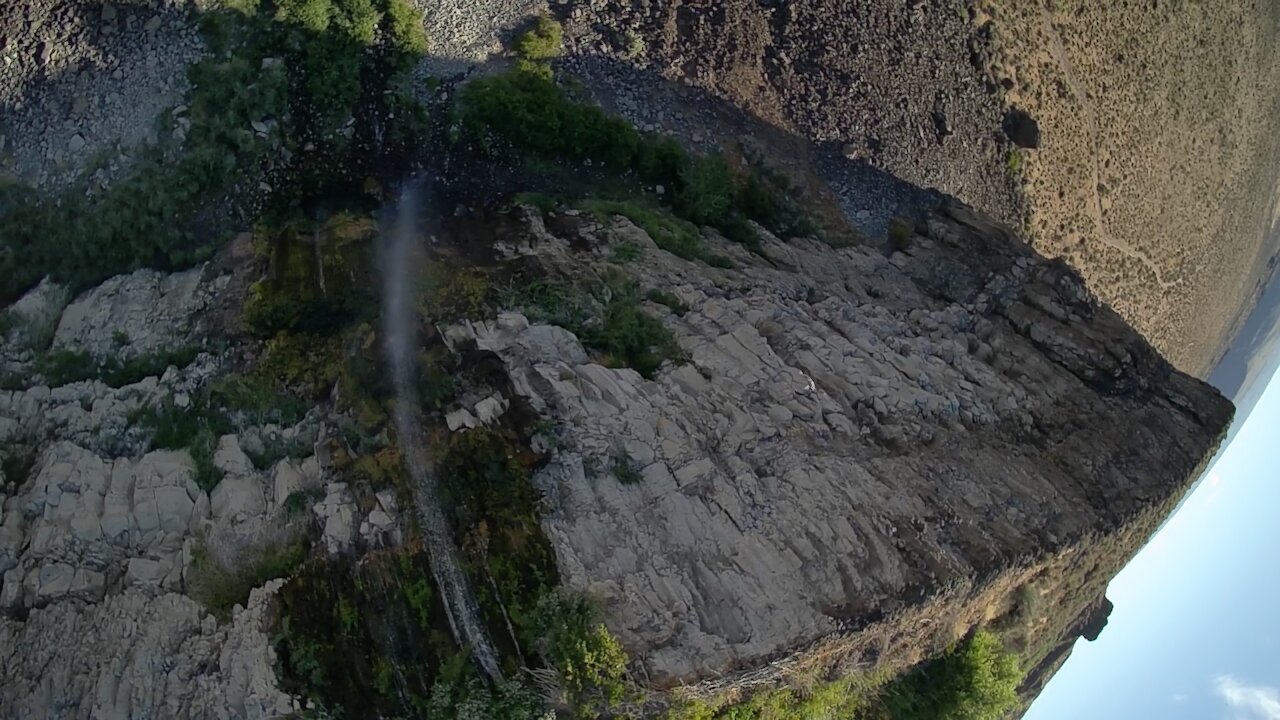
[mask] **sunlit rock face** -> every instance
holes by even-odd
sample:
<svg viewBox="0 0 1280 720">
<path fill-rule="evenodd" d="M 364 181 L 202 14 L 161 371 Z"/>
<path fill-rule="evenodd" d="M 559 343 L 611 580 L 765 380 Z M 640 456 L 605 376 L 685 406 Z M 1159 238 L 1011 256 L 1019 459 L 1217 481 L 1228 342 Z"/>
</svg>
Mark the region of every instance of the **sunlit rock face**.
<svg viewBox="0 0 1280 720">
<path fill-rule="evenodd" d="M 735 269 L 715 269 L 659 251 L 642 232 L 619 217 L 610 228 L 572 217 L 523 251 L 568 277 L 606 256 L 618 243 L 640 243 L 645 257 L 627 267 L 642 287 L 668 290 L 689 306 L 682 316 L 651 303 L 676 336 L 688 362 L 668 366 L 653 379 L 592 363 L 572 334 L 510 314 L 453 333 L 503 357 L 517 393 L 558 424 L 561 450 L 538 478 L 550 509 L 544 522 L 566 581 L 604 599 L 610 623 L 657 685 L 689 682 L 752 665 L 893 614 L 949 587 L 983 588 L 984 582 L 1021 564 L 1087 545 L 1087 538 L 1116 531 L 1176 495 L 1217 442 L 1232 413 L 1231 405 L 1207 385 L 1173 370 L 1138 334 L 1092 297 L 1074 271 L 1035 255 L 1010 232 L 950 202 L 919 226 L 905 253 L 859 247 L 835 250 L 812 241 L 766 242 L 762 257 L 725 242 L 715 250 L 732 256 Z M 640 482 L 617 482 L 619 462 L 637 471 Z"/>
</svg>

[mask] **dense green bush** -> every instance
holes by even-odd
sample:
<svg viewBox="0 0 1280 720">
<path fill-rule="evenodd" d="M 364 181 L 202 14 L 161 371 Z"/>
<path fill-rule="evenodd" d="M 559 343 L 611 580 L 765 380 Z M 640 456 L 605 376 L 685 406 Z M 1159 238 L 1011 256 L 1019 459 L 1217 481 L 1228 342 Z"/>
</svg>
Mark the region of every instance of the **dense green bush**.
<svg viewBox="0 0 1280 720">
<path fill-rule="evenodd" d="M 280 183 L 290 193 L 323 193 L 323 185 L 360 164 L 350 156 L 347 139 L 339 130 L 367 97 L 390 103 L 383 92 L 425 47 L 421 19 L 404 0 L 280 0 L 270 15 L 260 3 L 238 0 L 231 9 L 205 14 L 203 26 L 213 53 L 189 69 L 192 90 L 188 102 L 186 138 L 173 137 L 140 152 L 130 172 L 105 190 L 89 192 L 88 179 L 57 197 L 44 199 L 28 189 L 12 185 L 0 185 L 0 303 L 11 301 L 47 274 L 79 291 L 113 275 L 143 267 L 177 269 L 208 259 L 221 238 L 207 220 L 229 212 L 227 198 L 246 177 L 254 184 L 239 190 L 252 194 L 270 143 L 259 137 L 253 126 L 272 119 L 283 144 L 296 154 L 312 146 L 311 154 L 328 162 L 302 160 L 294 164 L 314 176 Z M 402 122 L 394 122 L 389 132 L 403 141 Z M 395 117 L 408 123 L 413 113 L 401 112 Z"/>
<path fill-rule="evenodd" d="M 892 720 L 999 720 L 1018 703 L 1017 688 L 1023 676 L 1015 656 L 1005 651 L 998 637 L 988 631 L 980 630 L 938 658 L 913 671 L 887 688 L 884 701 Z"/>
<path fill-rule="evenodd" d="M 280 546 L 269 546 L 251 550 L 231 568 L 215 559 L 200 546 L 194 551 L 189 583 L 190 593 L 215 615 L 224 619 L 229 617 L 234 606 L 246 602 L 252 590 L 269 580 L 289 575 L 305 560 L 309 551 L 309 544 L 304 537 Z"/>
<path fill-rule="evenodd" d="M 633 368 L 647 378 L 652 378 L 665 360 L 679 361 L 683 355 L 674 337 L 661 321 L 645 312 L 640 306 L 640 296 L 634 284 L 628 281 L 610 283 L 609 298 L 604 307 L 599 323 L 593 326 L 581 328 L 575 331 L 585 346 L 601 351 L 606 355 L 602 360 L 607 365 Z"/>
<path fill-rule="evenodd" d="M 561 25 L 553 19 L 546 15 L 540 15 L 535 22 L 534 27 L 522 34 L 516 42 L 516 51 L 522 58 L 532 61 L 545 61 L 557 57 L 562 53 L 563 31 Z"/>
<path fill-rule="evenodd" d="M 924 664 L 886 685 L 884 674 L 858 675 L 812 684 L 803 688 L 787 686 L 762 691 L 732 705 L 703 701 L 678 702 L 667 714 L 664 720 L 998 720 L 1017 704 L 1017 688 L 1022 676 L 1015 657 L 1004 649 L 998 638 L 989 632 L 981 630 L 941 656 Z"/>
<path fill-rule="evenodd" d="M 911 239 L 914 233 L 914 229 L 910 223 L 904 219 L 895 217 L 890 220 L 888 226 L 888 238 L 891 246 L 894 250 L 901 251 L 905 251 L 910 245 Z"/>
<path fill-rule="evenodd" d="M 706 245 L 697 226 L 689 221 L 675 217 L 665 210 L 646 206 L 633 202 L 594 200 L 583 201 L 580 206 L 602 221 L 607 221 L 612 215 L 622 215 L 646 232 L 658 247 L 686 260 L 700 260 L 716 267 L 732 267 L 732 262 L 729 258 L 713 253 Z"/>
<path fill-rule="evenodd" d="M 504 151 L 603 167 L 616 174 L 664 187 L 659 200 L 670 205 L 679 217 L 694 224 L 713 226 L 730 239 L 759 252 L 759 238 L 749 221 L 753 220 L 783 237 L 814 233 L 815 227 L 791 197 L 790 189 L 779 175 L 759 168 L 734 169 L 721 155 L 692 157 L 672 138 L 641 135 L 630 124 L 570 95 L 545 72 L 532 72 L 527 68 L 507 74 L 473 81 L 463 88 L 457 114 L 462 136 L 490 155 Z"/>
<path fill-rule="evenodd" d="M 695 159 L 682 169 L 680 176 L 681 181 L 676 191 L 674 201 L 677 212 L 683 217 L 696 224 L 717 226 L 724 222 L 732 209 L 735 192 L 735 178 L 726 161 L 718 154 Z"/>
<path fill-rule="evenodd" d="M 485 518 L 497 522 L 521 522 L 524 518 L 535 514 L 540 496 L 529 481 L 529 473 L 516 455 L 516 448 L 510 439 L 493 429 L 479 429 L 452 435 L 439 469 L 441 503 L 452 511 L 455 527 L 466 528 Z"/>
<path fill-rule="evenodd" d="M 473 80 L 463 88 L 460 109 L 460 118 L 463 130 L 471 139 L 490 149 L 499 139 L 522 151 L 545 156 L 559 156 L 575 160 L 592 160 L 618 170 L 627 169 L 634 159 L 639 145 L 639 136 L 629 124 L 591 105 L 571 101 L 562 89 L 548 78 L 527 72 L 516 72 Z"/>
<path fill-rule="evenodd" d="M 50 386 L 54 387 L 87 380 L 100 380 L 111 387 L 118 388 L 138 382 L 148 377 L 160 377 L 170 365 L 182 368 L 190 364 L 199 352 L 197 348 L 193 347 L 136 356 L 123 362 L 114 356 L 96 360 L 89 352 L 64 350 L 53 351 L 38 359 L 37 368 Z"/>
<path fill-rule="evenodd" d="M 586 598 L 566 591 L 558 591 L 544 596 L 536 609 L 536 624 L 540 637 L 540 649 L 551 666 L 558 671 L 564 688 L 579 717 L 594 717 L 624 702 L 630 693 L 627 678 L 627 655 L 620 643 L 598 619 L 597 611 Z"/>
</svg>

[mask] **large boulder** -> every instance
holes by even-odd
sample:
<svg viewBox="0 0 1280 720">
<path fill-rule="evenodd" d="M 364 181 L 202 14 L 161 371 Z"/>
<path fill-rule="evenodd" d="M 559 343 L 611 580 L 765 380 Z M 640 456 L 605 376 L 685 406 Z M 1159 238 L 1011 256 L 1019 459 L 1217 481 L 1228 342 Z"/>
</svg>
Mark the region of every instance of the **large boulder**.
<svg viewBox="0 0 1280 720">
<path fill-rule="evenodd" d="M 203 268 L 196 268 L 179 273 L 165 274 L 150 269 L 112 278 L 76 298 L 62 313 L 53 342 L 55 348 L 89 352 L 96 357 L 130 357 L 184 348 L 198 335 L 198 322 L 201 312 L 210 306 L 212 296 L 226 280 L 202 283 Z"/>
</svg>

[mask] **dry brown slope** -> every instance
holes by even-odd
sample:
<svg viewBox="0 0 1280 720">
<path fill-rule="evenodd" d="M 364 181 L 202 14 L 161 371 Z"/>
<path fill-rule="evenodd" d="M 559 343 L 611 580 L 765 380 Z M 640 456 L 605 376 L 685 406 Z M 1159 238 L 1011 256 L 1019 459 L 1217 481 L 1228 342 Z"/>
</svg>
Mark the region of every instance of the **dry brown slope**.
<svg viewBox="0 0 1280 720">
<path fill-rule="evenodd" d="M 1268 209 L 1274 196 L 1278 153 L 1275 122 L 1280 83 L 1280 54 L 1275 51 L 1276 21 L 1267 4 L 1235 0 L 1222 3 L 1120 2 L 993 3 L 983 0 L 977 22 L 992 22 L 996 63 L 992 74 L 1010 88 L 1005 101 L 1028 109 L 1040 121 L 1044 145 L 1026 159 L 1026 191 L 1031 211 L 1030 234 L 1044 254 L 1064 256 L 1084 273 L 1090 285 L 1183 370 L 1203 375 L 1211 366 L 1243 306 L 1249 302 L 1269 251 L 1263 247 Z"/>
</svg>

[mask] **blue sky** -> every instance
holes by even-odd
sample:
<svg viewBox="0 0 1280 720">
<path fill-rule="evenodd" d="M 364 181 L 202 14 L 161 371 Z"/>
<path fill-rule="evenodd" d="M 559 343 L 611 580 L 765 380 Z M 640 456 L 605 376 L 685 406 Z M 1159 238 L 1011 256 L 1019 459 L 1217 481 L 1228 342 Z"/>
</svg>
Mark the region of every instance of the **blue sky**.
<svg viewBox="0 0 1280 720">
<path fill-rule="evenodd" d="M 1222 450 L 1194 494 L 1110 585 L 1107 595 L 1115 604 L 1108 626 L 1096 642 L 1078 641 L 1072 655 L 1024 717 L 1030 720 L 1280 720 L 1280 549 L 1280 381 L 1275 376 L 1229 446 Z"/>
</svg>

